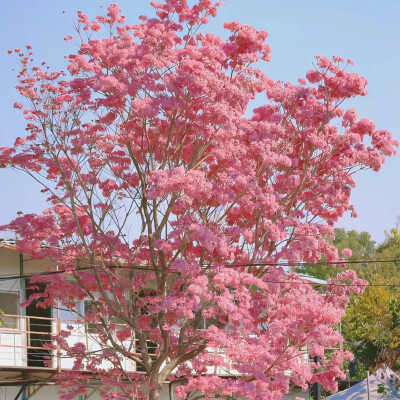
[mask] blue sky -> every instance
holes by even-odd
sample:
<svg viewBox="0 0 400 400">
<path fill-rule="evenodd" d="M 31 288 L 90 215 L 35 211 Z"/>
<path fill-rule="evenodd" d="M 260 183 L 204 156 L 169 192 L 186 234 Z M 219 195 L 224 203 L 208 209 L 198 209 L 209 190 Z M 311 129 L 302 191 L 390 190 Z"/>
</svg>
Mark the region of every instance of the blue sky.
<svg viewBox="0 0 400 400">
<path fill-rule="evenodd" d="M 208 30 L 221 34 L 223 21 L 238 20 L 269 32 L 269 42 L 272 47 L 272 61 L 263 68 L 273 79 L 296 82 L 311 66 L 315 55 L 339 55 L 353 60 L 355 64 L 352 70 L 366 77 L 369 82 L 368 96 L 346 103 L 357 109 L 359 116 L 372 119 L 380 129 L 388 129 L 400 141 L 400 23 L 400 2 L 396 0 L 276 0 L 226 0 L 216 19 L 209 24 Z M 63 37 L 74 33 L 70 24 L 77 10 L 82 10 L 92 17 L 102 12 L 109 3 L 91 0 L 71 0 L 67 2 L 59 0 L 20 0 L 16 2 L 3 1 L 0 7 L 0 82 L 1 86 L 0 107 L 0 146 L 12 145 L 16 137 L 24 135 L 24 121 L 21 116 L 12 106 L 14 102 L 20 100 L 14 88 L 16 60 L 14 56 L 7 55 L 7 50 L 32 45 L 34 49 L 36 62 L 44 60 L 55 69 L 66 68 L 64 55 L 75 51 L 74 45 L 63 41 Z M 376 241 L 384 240 L 384 231 L 393 227 L 400 212 L 400 189 L 398 176 L 400 172 L 400 155 L 387 161 L 380 173 L 364 172 L 356 176 L 357 187 L 351 196 L 360 216 L 356 219 L 345 216 L 336 226 L 370 232 Z M 39 212 L 46 206 L 39 187 L 21 172 L 9 170 L 0 170 L 0 179 L 3 189 L 0 196 L 0 224 L 5 223 L 16 216 L 16 211 Z M 139 15 L 151 12 L 147 0 L 124 0 L 118 2 L 129 23 L 136 22 Z"/>
</svg>

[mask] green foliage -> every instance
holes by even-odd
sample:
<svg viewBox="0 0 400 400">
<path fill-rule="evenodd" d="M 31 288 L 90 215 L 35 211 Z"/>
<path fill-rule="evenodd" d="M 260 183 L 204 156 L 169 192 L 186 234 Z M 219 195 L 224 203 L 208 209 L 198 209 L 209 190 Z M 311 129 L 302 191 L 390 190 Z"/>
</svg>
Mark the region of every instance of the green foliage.
<svg viewBox="0 0 400 400">
<path fill-rule="evenodd" d="M 360 362 L 357 360 L 350 362 L 346 360 L 343 363 L 343 369 L 349 374 L 348 378 L 352 380 L 360 381 L 366 378 L 367 376 L 367 370 L 364 365 L 364 364 Z"/>
<path fill-rule="evenodd" d="M 390 389 L 388 388 L 383 384 L 378 384 L 378 388 L 377 393 L 385 395 L 389 393 Z"/>
<path fill-rule="evenodd" d="M 352 259 L 368 259 L 372 257 L 375 251 L 376 242 L 371 239 L 371 235 L 364 231 L 359 233 L 354 230 L 348 231 L 343 230 L 345 229 L 337 228 L 335 231 L 335 238 L 333 243 L 340 251 L 346 248 L 350 248 L 352 251 Z"/>
<path fill-rule="evenodd" d="M 356 366 L 356 373 L 354 377 L 357 380 L 362 380 L 366 378 L 367 376 L 367 369 L 366 369 L 364 364 L 360 362 L 358 362 Z"/>
<path fill-rule="evenodd" d="M 371 235 L 366 232 L 357 233 L 355 230 L 347 231 L 341 228 L 337 228 L 334 230 L 335 234 L 335 238 L 330 242 L 336 247 L 337 247 L 340 253 L 343 249 L 348 248 L 352 250 L 352 255 L 350 259 L 359 260 L 369 259 L 374 255 L 376 242 L 371 239 Z M 297 271 L 317 278 L 326 280 L 330 278 L 335 278 L 338 273 L 342 271 L 341 267 L 333 265 L 326 265 L 322 264 L 316 265 L 307 264 Z"/>
<path fill-rule="evenodd" d="M 374 365 L 377 361 L 387 361 L 388 355 L 391 351 L 399 346 L 400 328 L 396 323 L 390 310 L 390 306 L 393 296 L 389 288 L 382 286 L 372 286 L 367 288 L 362 296 L 358 298 L 354 297 L 346 310 L 346 315 L 342 322 L 342 332 L 345 338 L 345 343 L 354 353 L 357 359 L 369 367 Z"/>
<path fill-rule="evenodd" d="M 389 309 L 391 310 L 392 314 L 393 325 L 396 327 L 399 327 L 400 325 L 400 301 L 396 299 L 391 299 L 389 303 Z"/>
<path fill-rule="evenodd" d="M 380 362 L 384 362 L 392 367 L 398 356 L 400 349 L 400 264 L 388 261 L 400 258 L 400 234 L 397 228 L 393 228 L 386 236 L 386 240 L 376 248 L 375 252 L 371 254 L 368 258 L 377 260 L 377 262 L 363 264 L 356 266 L 358 276 L 367 280 L 371 285 L 366 289 L 361 297 L 353 297 L 347 309 L 345 317 L 342 321 L 342 330 L 345 340 L 345 346 L 353 351 L 357 359 L 365 364 L 368 368 L 376 366 Z"/>
<path fill-rule="evenodd" d="M 398 228 L 398 227 L 391 229 L 390 233 L 386 233 L 386 239 L 377 249 L 377 253 L 391 255 L 389 256 L 393 256 L 393 258 L 397 258 L 400 254 L 400 234 Z M 399 219 L 396 224 L 399 225 L 400 221 Z"/>
<path fill-rule="evenodd" d="M 350 267 L 356 270 L 358 276 L 375 285 L 367 287 L 362 296 L 353 296 L 346 311 L 346 315 L 342 322 L 342 331 L 345 347 L 353 352 L 358 362 L 356 374 L 359 379 L 365 378 L 366 369 L 375 367 L 379 362 L 385 362 L 392 367 L 400 355 L 400 290 L 400 263 L 387 261 L 394 259 L 400 259 L 400 218 L 396 227 L 386 234 L 386 240 L 377 246 L 368 232 L 347 231 L 343 229 L 335 229 L 335 238 L 330 242 L 339 249 L 339 255 L 343 249 L 348 248 L 352 250 L 351 260 L 377 260 L 377 262 L 369 262 L 351 265 Z M 333 265 L 307 265 L 297 271 L 322 279 L 334 278 L 342 269 Z"/>
</svg>

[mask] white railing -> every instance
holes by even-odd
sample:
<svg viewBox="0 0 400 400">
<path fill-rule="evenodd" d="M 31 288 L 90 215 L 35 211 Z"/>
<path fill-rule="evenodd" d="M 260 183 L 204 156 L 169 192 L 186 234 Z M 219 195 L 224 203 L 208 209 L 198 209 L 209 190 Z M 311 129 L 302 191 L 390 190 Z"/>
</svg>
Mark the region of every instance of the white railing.
<svg viewBox="0 0 400 400">
<path fill-rule="evenodd" d="M 83 343 L 88 351 L 93 352 L 100 352 L 102 348 L 98 340 L 98 335 L 95 333 L 89 333 L 88 325 L 75 319 L 49 318 L 45 317 L 2 314 L 1 317 L 4 322 L 0 327 L 0 366 L 21 367 L 36 367 L 51 368 L 59 370 L 72 369 L 74 364 L 74 359 L 68 356 L 57 344 L 51 337 L 59 335 L 61 331 L 67 331 L 71 333 L 67 338 L 68 345 L 72 346 L 78 343 Z M 135 371 L 135 363 L 125 357 L 121 357 L 124 369 L 128 371 Z M 113 364 L 105 359 L 102 364 L 102 368 L 111 368 Z M 128 349 L 134 339 L 121 343 Z M 52 345 L 53 349 L 46 348 L 47 343 Z"/>
</svg>

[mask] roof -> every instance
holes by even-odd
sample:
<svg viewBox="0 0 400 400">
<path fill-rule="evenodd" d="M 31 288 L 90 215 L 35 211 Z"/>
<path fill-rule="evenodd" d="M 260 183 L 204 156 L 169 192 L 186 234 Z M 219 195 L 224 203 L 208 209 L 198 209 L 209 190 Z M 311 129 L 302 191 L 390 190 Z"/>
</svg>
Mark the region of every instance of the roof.
<svg viewBox="0 0 400 400">
<path fill-rule="evenodd" d="M 0 248 L 4 248 L 12 250 L 17 251 L 17 249 L 15 240 L 9 239 L 0 239 Z"/>
<path fill-rule="evenodd" d="M 327 283 L 327 281 L 325 280 L 319 279 L 309 275 L 303 274 L 297 274 L 298 277 L 304 280 L 308 281 L 312 283 L 326 285 Z"/>
</svg>

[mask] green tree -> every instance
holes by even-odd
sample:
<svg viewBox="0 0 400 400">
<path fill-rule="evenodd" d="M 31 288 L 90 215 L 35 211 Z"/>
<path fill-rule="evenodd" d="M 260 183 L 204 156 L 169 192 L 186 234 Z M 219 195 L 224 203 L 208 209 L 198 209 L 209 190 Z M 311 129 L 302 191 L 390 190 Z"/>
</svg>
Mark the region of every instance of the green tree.
<svg viewBox="0 0 400 400">
<path fill-rule="evenodd" d="M 367 368 L 375 366 L 378 362 L 385 362 L 392 365 L 397 356 L 398 350 L 400 343 L 400 336 L 399 313 L 394 310 L 393 304 L 398 302 L 400 298 L 397 294 L 393 294 L 389 288 L 385 286 L 369 286 L 359 299 L 353 298 L 346 310 L 346 315 L 342 322 L 342 332 L 345 339 L 345 346 L 351 350 L 355 355 L 357 360 L 363 363 Z"/>
<path fill-rule="evenodd" d="M 349 248 L 352 252 L 351 260 L 366 260 L 372 258 L 375 252 L 376 241 L 371 240 L 371 235 L 367 232 L 364 231 L 359 233 L 354 230 L 348 231 L 342 228 L 337 228 L 334 230 L 335 234 L 335 239 L 330 241 L 330 242 L 338 248 L 340 254 L 342 250 Z M 339 272 L 343 270 L 340 266 L 334 265 L 325 265 L 322 263 L 318 265 L 305 264 L 302 268 L 298 269 L 298 272 L 313 276 L 320 279 L 335 278 Z"/>
<path fill-rule="evenodd" d="M 342 250 L 349 248 L 353 252 L 349 260 L 366 261 L 349 265 L 349 268 L 356 270 L 358 276 L 368 281 L 371 286 L 367 287 L 362 297 L 353 297 L 346 311 L 346 315 L 342 322 L 342 332 L 344 339 L 344 346 L 353 352 L 359 364 L 370 369 L 382 361 L 392 366 L 400 362 L 400 263 L 391 260 L 400 259 L 400 218 L 395 227 L 387 233 L 385 241 L 377 246 L 368 232 L 347 231 L 343 229 L 335 229 L 335 238 L 330 242 L 336 246 L 341 254 Z M 307 264 L 297 271 L 322 279 L 334 278 L 343 269 L 339 266 L 322 264 L 318 265 Z"/>
<path fill-rule="evenodd" d="M 386 232 L 386 238 L 384 242 L 378 246 L 376 252 L 378 256 L 382 257 L 389 257 L 395 259 L 400 258 L 400 234 L 399 229 L 400 223 L 400 219 L 397 219 L 396 227 L 391 229 L 390 233 Z"/>
<path fill-rule="evenodd" d="M 400 258 L 400 234 L 398 230 L 399 223 L 387 234 L 385 241 L 376 248 L 375 252 L 372 252 L 368 258 L 376 260 L 376 262 L 370 262 L 363 264 L 358 264 L 354 267 L 359 277 L 367 280 L 370 284 L 361 297 L 352 299 L 346 311 L 346 315 L 342 322 L 342 332 L 344 336 L 346 347 L 352 350 L 358 360 L 368 368 L 372 367 L 381 362 L 386 362 L 390 367 L 394 365 L 400 356 L 400 265 L 395 260 Z"/>
</svg>

